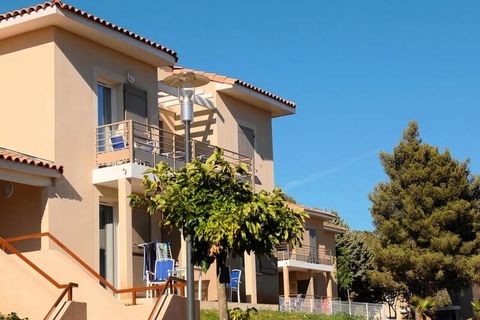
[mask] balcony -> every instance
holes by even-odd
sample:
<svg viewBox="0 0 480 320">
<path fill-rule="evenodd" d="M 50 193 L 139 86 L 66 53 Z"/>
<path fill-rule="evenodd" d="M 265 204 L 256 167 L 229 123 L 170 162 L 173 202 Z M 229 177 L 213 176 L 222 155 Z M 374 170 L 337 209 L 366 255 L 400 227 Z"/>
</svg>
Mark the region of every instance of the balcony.
<svg viewBox="0 0 480 320">
<path fill-rule="evenodd" d="M 94 183 L 106 181 L 104 176 L 97 171 L 105 168 L 120 167 L 125 171 L 130 171 L 131 176 L 143 177 L 143 173 L 147 167 L 153 167 L 163 160 L 176 170 L 185 165 L 185 143 L 184 136 L 176 134 L 172 132 L 131 120 L 126 120 L 97 127 L 96 132 L 96 162 L 97 172 L 94 172 Z M 205 162 L 214 152 L 215 146 L 195 140 L 191 140 L 192 153 L 192 157 Z M 247 167 L 249 172 L 253 172 L 253 159 L 251 158 L 229 150 L 223 149 L 223 155 L 225 160 L 234 165 L 244 163 Z M 242 178 L 252 180 L 251 175 Z"/>
<path fill-rule="evenodd" d="M 334 260 L 331 251 L 326 249 L 304 245 L 303 247 L 292 248 L 288 245 L 284 244 L 278 247 L 275 255 L 278 260 L 278 268 L 280 269 L 286 266 L 291 270 L 295 270 L 308 269 L 322 271 L 333 271 L 333 266 Z"/>
</svg>

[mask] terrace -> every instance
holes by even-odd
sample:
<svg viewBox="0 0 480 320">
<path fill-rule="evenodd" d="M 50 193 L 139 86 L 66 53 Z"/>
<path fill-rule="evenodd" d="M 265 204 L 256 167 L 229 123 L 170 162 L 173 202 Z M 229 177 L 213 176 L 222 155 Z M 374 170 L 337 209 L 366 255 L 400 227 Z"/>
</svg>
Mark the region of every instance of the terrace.
<svg viewBox="0 0 480 320">
<path fill-rule="evenodd" d="M 289 267 L 290 270 L 294 270 L 309 269 L 321 271 L 327 271 L 331 272 L 333 269 L 333 257 L 331 251 L 323 248 L 314 247 L 305 245 L 301 247 L 293 248 L 288 245 L 284 244 L 277 247 L 276 256 L 278 260 L 278 268 L 281 269 L 285 266 Z"/>
<path fill-rule="evenodd" d="M 94 170 L 93 179 L 95 184 L 116 180 L 121 168 L 123 172 L 122 177 L 142 178 L 146 168 L 153 167 L 163 161 L 167 163 L 175 170 L 182 168 L 185 164 L 185 141 L 184 136 L 150 125 L 131 120 L 122 121 L 96 127 L 96 170 Z M 205 162 L 213 153 L 216 146 L 192 139 L 191 142 L 192 158 Z M 253 159 L 230 150 L 223 149 L 223 156 L 225 160 L 234 165 L 242 163 L 246 165 L 249 172 L 253 172 L 254 164 Z M 253 176 L 249 175 L 245 179 L 251 180 Z"/>
</svg>

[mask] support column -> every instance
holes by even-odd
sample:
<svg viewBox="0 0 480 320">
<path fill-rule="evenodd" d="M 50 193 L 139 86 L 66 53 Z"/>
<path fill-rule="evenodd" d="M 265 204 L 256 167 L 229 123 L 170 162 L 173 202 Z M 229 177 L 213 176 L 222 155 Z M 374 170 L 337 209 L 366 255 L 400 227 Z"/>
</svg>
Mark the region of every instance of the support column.
<svg viewBox="0 0 480 320">
<path fill-rule="evenodd" d="M 290 280 L 288 267 L 285 265 L 284 264 L 282 274 L 283 272 L 283 287 L 284 299 L 285 303 L 289 298 L 290 290 Z"/>
<path fill-rule="evenodd" d="M 182 229 L 181 231 L 180 229 L 180 248 L 178 258 L 178 265 L 183 268 L 187 267 L 186 266 L 186 250 L 187 244 L 184 238 Z M 186 269 L 185 271 L 185 277 L 186 275 Z"/>
<path fill-rule="evenodd" d="M 42 203 L 45 203 L 43 217 L 42 215 L 41 226 L 41 232 L 51 232 L 50 227 L 50 222 L 49 224 L 50 219 L 51 209 L 51 200 L 49 200 L 48 194 L 51 187 L 43 188 L 43 189 L 41 193 L 41 199 Z M 50 240 L 46 237 L 42 237 L 40 241 L 41 241 L 41 250 L 46 250 L 50 249 Z"/>
<path fill-rule="evenodd" d="M 118 234 L 117 238 L 118 256 L 118 273 L 119 277 L 118 282 L 118 288 L 124 289 L 125 288 L 129 288 L 133 286 L 133 273 L 132 250 L 132 210 L 130 206 L 128 197 L 131 193 L 131 182 L 127 179 L 120 179 L 118 182 Z"/>
<path fill-rule="evenodd" d="M 247 303 L 251 303 L 256 304 L 257 302 L 257 290 L 256 267 L 256 263 L 255 254 L 249 254 L 245 253 L 244 257 L 245 265 L 245 283 L 246 297 Z"/>
<path fill-rule="evenodd" d="M 310 300 L 310 312 L 313 312 L 315 308 L 315 292 L 314 275 L 311 269 L 310 271 L 309 269 L 308 274 L 309 278 L 309 282 L 307 291 L 307 295 Z"/>
<path fill-rule="evenodd" d="M 333 298 L 333 280 L 331 272 L 326 272 L 327 290 L 327 297 L 332 298 Z"/>
</svg>

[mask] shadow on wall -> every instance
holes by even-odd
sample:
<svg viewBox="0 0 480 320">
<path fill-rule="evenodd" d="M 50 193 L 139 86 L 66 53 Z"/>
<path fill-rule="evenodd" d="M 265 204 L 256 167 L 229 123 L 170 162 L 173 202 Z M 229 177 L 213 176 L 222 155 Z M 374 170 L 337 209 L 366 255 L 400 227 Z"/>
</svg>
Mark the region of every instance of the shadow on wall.
<svg viewBox="0 0 480 320">
<path fill-rule="evenodd" d="M 217 123 L 214 116 L 216 113 L 220 120 L 223 121 L 223 118 L 217 109 L 210 110 L 209 108 L 204 110 L 198 110 L 194 112 L 194 120 L 191 128 L 192 130 L 191 137 L 205 143 L 211 143 L 210 136 L 214 133 L 212 126 Z M 184 126 L 180 119 L 180 115 L 175 115 L 175 130 L 178 132 L 183 132 Z"/>
<path fill-rule="evenodd" d="M 30 186 L 16 183 L 13 194 L 7 198 L 0 196 L 0 236 L 5 238 L 18 236 L 28 234 L 41 232 L 41 224 L 43 217 L 47 200 L 46 194 L 47 190 L 46 188 Z M 41 244 L 41 239 L 37 239 L 29 241 L 16 243 L 15 247 L 22 252 L 35 251 L 40 250 Z"/>
<path fill-rule="evenodd" d="M 79 193 L 78 193 L 66 178 L 63 175 L 55 181 L 55 183 L 54 187 L 50 187 L 48 190 L 48 198 L 50 199 L 55 198 L 73 200 L 77 201 L 81 201 L 83 200 Z"/>
</svg>

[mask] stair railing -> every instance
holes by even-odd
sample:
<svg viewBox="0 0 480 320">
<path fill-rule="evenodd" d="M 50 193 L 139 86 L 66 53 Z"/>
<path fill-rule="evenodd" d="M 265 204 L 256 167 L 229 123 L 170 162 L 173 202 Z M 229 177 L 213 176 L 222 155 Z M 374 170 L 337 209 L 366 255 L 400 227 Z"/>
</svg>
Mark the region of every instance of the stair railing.
<svg viewBox="0 0 480 320">
<path fill-rule="evenodd" d="M 138 292 L 155 291 L 160 293 L 159 298 L 165 292 L 168 284 L 172 289 L 177 288 L 182 289 L 185 285 L 184 280 L 180 278 L 170 277 L 164 285 L 159 285 L 139 287 L 135 287 L 123 289 L 117 289 L 112 284 L 99 274 L 90 266 L 86 263 L 64 244 L 57 238 L 48 232 L 38 233 L 4 239 L 3 240 L 4 244 L 16 250 L 11 244 L 12 243 L 22 241 L 37 239 L 44 237 L 48 238 L 52 241 L 75 261 L 102 284 L 109 289 L 115 294 L 131 294 L 132 305 L 136 305 L 136 296 Z M 154 307 L 155 308 L 158 303 L 156 303 Z M 172 283 L 177 282 L 179 283 Z"/>
<path fill-rule="evenodd" d="M 47 314 L 44 318 L 44 320 L 47 320 L 52 314 L 66 295 L 67 295 L 67 301 L 73 301 L 73 288 L 78 286 L 77 284 L 72 282 L 67 284 L 61 284 L 55 280 L 49 275 L 20 252 L 14 247 L 13 247 L 9 241 L 0 237 L 0 243 L 2 247 L 2 250 L 8 253 L 7 250 L 11 253 L 14 254 L 27 264 L 30 267 L 38 273 L 54 286 L 59 289 L 64 289 L 53 305 L 49 310 Z"/>
</svg>

